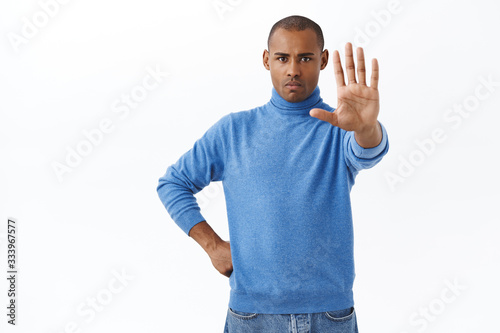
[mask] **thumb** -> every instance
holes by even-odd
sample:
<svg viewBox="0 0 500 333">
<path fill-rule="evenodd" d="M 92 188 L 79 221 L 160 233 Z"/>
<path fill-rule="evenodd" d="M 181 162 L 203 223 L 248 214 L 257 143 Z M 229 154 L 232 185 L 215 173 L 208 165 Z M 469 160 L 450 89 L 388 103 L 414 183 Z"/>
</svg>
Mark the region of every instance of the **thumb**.
<svg viewBox="0 0 500 333">
<path fill-rule="evenodd" d="M 325 110 L 318 108 L 314 108 L 309 111 L 310 116 L 317 118 L 324 121 L 328 122 L 334 126 L 338 126 L 337 114 L 334 112 L 329 112 Z"/>
</svg>

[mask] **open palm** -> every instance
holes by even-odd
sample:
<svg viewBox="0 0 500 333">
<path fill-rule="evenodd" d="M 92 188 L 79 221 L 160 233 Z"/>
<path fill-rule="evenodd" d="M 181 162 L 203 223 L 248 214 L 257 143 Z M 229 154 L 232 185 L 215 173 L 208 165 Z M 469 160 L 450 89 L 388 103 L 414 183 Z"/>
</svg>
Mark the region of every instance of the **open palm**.
<svg viewBox="0 0 500 333">
<path fill-rule="evenodd" d="M 360 46 L 357 50 L 357 65 L 358 83 L 356 80 L 355 68 L 353 56 L 352 44 L 347 42 L 345 51 L 346 57 L 346 69 L 348 81 L 347 85 L 345 84 L 343 71 L 338 51 L 333 52 L 333 59 L 334 69 L 337 86 L 337 94 L 338 100 L 337 109 L 333 112 L 329 112 L 325 110 L 316 108 L 310 111 L 310 115 L 317 118 L 328 122 L 347 131 L 363 132 L 367 128 L 373 128 L 377 123 L 377 119 L 379 111 L 379 101 L 378 82 L 379 74 L 378 63 L 376 59 L 372 59 L 372 73 L 370 86 L 366 86 L 366 73 L 363 49 Z"/>
</svg>

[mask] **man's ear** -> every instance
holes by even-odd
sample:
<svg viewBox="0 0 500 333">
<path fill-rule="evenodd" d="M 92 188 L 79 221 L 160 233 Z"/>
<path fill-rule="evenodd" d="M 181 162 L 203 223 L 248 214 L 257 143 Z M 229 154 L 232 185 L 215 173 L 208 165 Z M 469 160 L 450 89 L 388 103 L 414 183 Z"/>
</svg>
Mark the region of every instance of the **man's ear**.
<svg viewBox="0 0 500 333">
<path fill-rule="evenodd" d="M 264 67 L 268 70 L 270 70 L 269 61 L 269 53 L 267 49 L 265 49 L 263 53 L 263 63 Z"/>
<path fill-rule="evenodd" d="M 321 57 L 321 65 L 320 69 L 322 70 L 326 67 L 328 63 L 329 53 L 327 49 L 326 49 L 322 52 Z"/>
</svg>

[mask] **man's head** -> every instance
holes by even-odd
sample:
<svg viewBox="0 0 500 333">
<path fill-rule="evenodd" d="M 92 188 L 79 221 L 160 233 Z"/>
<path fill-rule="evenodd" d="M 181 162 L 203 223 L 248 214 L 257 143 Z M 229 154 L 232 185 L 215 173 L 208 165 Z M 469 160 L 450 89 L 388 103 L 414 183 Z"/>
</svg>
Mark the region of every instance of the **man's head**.
<svg viewBox="0 0 500 333">
<path fill-rule="evenodd" d="M 328 62 L 328 50 L 323 50 L 324 44 L 324 40 L 321 28 L 314 21 L 302 16 L 289 16 L 275 23 L 270 32 L 268 39 L 268 50 L 264 50 L 263 58 L 263 62 L 266 69 L 270 70 L 272 82 L 274 87 L 280 96 L 289 102 L 299 102 L 305 100 L 313 92 L 317 85 L 320 71 L 325 68 Z"/>
</svg>

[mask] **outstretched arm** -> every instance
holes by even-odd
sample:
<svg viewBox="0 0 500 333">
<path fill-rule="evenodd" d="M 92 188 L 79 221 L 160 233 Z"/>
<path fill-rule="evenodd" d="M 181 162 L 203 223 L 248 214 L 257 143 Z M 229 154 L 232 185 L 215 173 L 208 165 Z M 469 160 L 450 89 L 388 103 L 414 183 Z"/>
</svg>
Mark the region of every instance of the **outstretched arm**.
<svg viewBox="0 0 500 333">
<path fill-rule="evenodd" d="M 372 73 L 370 87 L 366 83 L 366 73 L 363 49 L 360 47 L 357 48 L 357 60 L 358 64 L 357 73 L 359 82 L 356 81 L 355 66 L 353 56 L 352 43 L 347 43 L 345 48 L 346 60 L 346 69 L 348 81 L 347 85 L 345 84 L 343 71 L 338 51 L 333 52 L 333 62 L 337 88 L 338 103 L 337 108 L 334 112 L 329 112 L 325 110 L 316 108 L 310 111 L 310 115 L 317 118 L 328 122 L 347 131 L 353 131 L 357 143 L 364 148 L 371 148 L 377 146 L 382 141 L 382 129 L 377 119 L 379 111 L 379 94 L 378 90 L 379 72 L 377 59 L 372 59 Z"/>
</svg>

